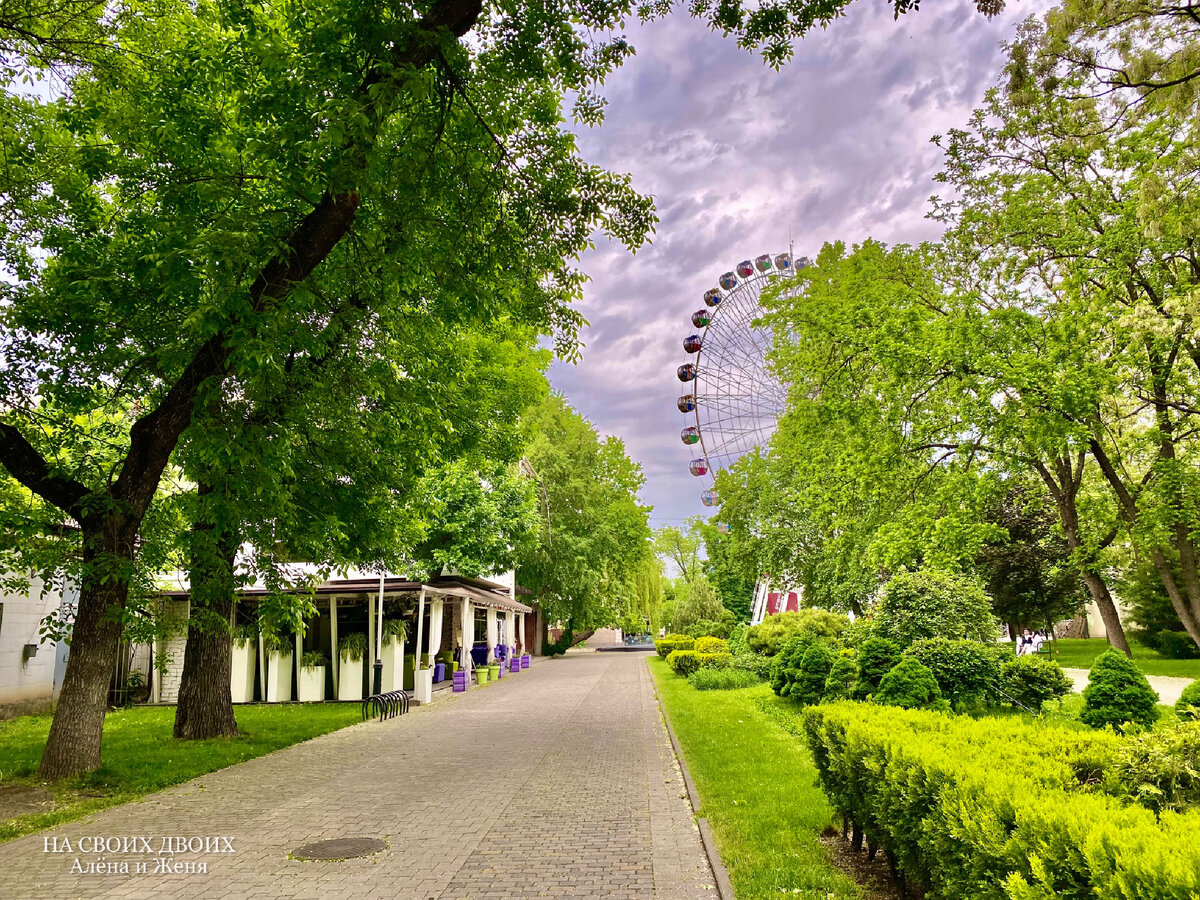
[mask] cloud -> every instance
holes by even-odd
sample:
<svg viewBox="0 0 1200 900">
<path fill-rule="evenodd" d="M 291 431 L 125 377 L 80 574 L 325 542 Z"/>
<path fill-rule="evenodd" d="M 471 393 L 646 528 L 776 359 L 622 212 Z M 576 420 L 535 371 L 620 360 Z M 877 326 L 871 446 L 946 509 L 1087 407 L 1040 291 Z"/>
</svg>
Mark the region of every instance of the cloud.
<svg viewBox="0 0 1200 900">
<path fill-rule="evenodd" d="M 655 525 L 706 512 L 698 495 L 709 483 L 686 472 L 691 453 L 678 437 L 687 420 L 674 407 L 683 389 L 674 369 L 687 360 L 681 344 L 705 290 L 743 258 L 785 250 L 792 239 L 798 255 L 815 255 L 824 241 L 875 238 L 891 244 L 937 238 L 939 226 L 925 218 L 941 156 L 928 138 L 963 124 L 1002 71 L 1001 43 L 1013 37 L 1018 20 L 1042 7 L 1027 4 L 988 21 L 966 0 L 893 19 L 889 4 L 858 0 L 843 19 L 801 41 L 792 62 L 777 73 L 700 22 L 680 15 L 629 28 L 628 36 L 639 52 L 604 87 L 611 104 L 603 127 L 579 131 L 584 157 L 607 168 L 631 173 L 637 189 L 654 197 L 661 221 L 651 244 L 632 255 L 618 245 L 602 242 L 581 261 L 590 278 L 581 309 L 590 322 L 582 363 L 553 365 L 550 379 L 602 432 L 621 436 L 648 476 L 643 498 L 655 506 Z"/>
</svg>

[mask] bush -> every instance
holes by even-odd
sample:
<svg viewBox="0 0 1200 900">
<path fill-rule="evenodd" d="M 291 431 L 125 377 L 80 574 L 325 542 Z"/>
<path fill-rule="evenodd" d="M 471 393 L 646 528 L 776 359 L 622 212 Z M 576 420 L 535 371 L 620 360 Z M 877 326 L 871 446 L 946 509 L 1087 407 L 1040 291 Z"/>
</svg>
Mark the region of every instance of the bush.
<svg viewBox="0 0 1200 900">
<path fill-rule="evenodd" d="M 862 704 L 841 703 L 807 708 L 803 717 L 805 732 L 825 791 L 834 809 L 850 822 L 855 834 L 886 850 L 908 882 L 929 897 L 980 900 L 1085 900 L 1127 898 L 1170 900 L 1195 896 L 1200 882 L 1200 813 L 1164 816 L 1161 822 L 1150 812 L 1100 792 L 1081 790 L 1079 773 L 1095 759 L 1111 758 L 1123 739 L 1107 732 L 1080 731 L 1012 718 L 979 720 Z"/>
<path fill-rule="evenodd" d="M 768 681 L 771 675 L 772 658 L 763 656 L 749 652 L 739 654 L 734 654 L 732 668 L 753 674 L 757 680 Z"/>
<path fill-rule="evenodd" d="M 687 635 L 677 634 L 668 634 L 661 638 L 655 641 L 656 651 L 661 658 L 666 659 L 674 650 L 689 650 L 693 649 L 694 643 L 694 639 Z"/>
<path fill-rule="evenodd" d="M 746 642 L 746 634 L 749 626 L 744 623 L 738 623 L 730 633 L 728 640 L 730 650 L 735 656 L 744 653 L 750 652 L 749 648 Z"/>
<path fill-rule="evenodd" d="M 1171 727 L 1145 732 L 1122 741 L 1104 780 L 1106 789 L 1117 796 L 1129 798 L 1158 813 L 1170 810 L 1178 811 L 1200 807 L 1200 720 L 1178 722 Z"/>
<path fill-rule="evenodd" d="M 843 651 L 834 660 L 825 683 L 823 697 L 826 702 L 831 701 L 851 698 L 856 680 L 858 668 L 856 660 L 853 654 Z"/>
<path fill-rule="evenodd" d="M 904 652 L 918 661 L 932 672 L 936 680 L 942 697 L 952 704 L 977 702 L 985 698 L 1000 679 L 1000 665 L 997 656 L 985 645 L 976 641 L 936 638 L 916 642 Z"/>
<path fill-rule="evenodd" d="M 1175 705 L 1176 713 L 1181 720 L 1200 719 L 1200 679 L 1185 687 Z"/>
<path fill-rule="evenodd" d="M 1084 704 L 1080 720 L 1096 729 L 1110 725 L 1120 731 L 1125 723 L 1131 722 L 1144 727 L 1150 727 L 1158 718 L 1157 703 L 1158 698 L 1146 679 L 1133 662 L 1115 649 L 1110 648 L 1098 656 L 1089 674 L 1089 683 L 1083 692 Z"/>
<path fill-rule="evenodd" d="M 1040 712 L 1046 700 L 1064 698 L 1073 688 L 1073 682 L 1067 677 L 1058 663 L 1035 655 L 1027 655 L 1014 658 L 1004 664 L 1000 672 L 1000 685 L 1003 692 L 1016 702 L 1036 712 Z"/>
<path fill-rule="evenodd" d="M 888 639 L 875 637 L 866 639 L 858 649 L 856 658 L 857 666 L 857 676 L 852 695 L 855 699 L 865 700 L 877 690 L 881 680 L 900 660 L 901 651 L 898 645 Z"/>
<path fill-rule="evenodd" d="M 815 639 L 802 635 L 795 635 L 788 639 L 778 653 L 772 658 L 770 676 L 772 690 L 779 696 L 790 696 L 792 687 L 798 674 L 804 655 Z"/>
<path fill-rule="evenodd" d="M 717 668 L 722 669 L 731 667 L 733 660 L 732 655 L 727 653 L 701 653 L 691 649 L 673 651 L 667 658 L 667 663 L 675 674 L 686 678 L 701 668 Z"/>
<path fill-rule="evenodd" d="M 704 636 L 716 636 L 724 639 L 729 636 L 736 622 L 735 616 L 726 609 L 720 620 L 702 619 L 685 629 L 687 634 L 695 639 Z"/>
<path fill-rule="evenodd" d="M 934 570 L 923 569 L 915 572 L 903 570 L 891 578 L 884 589 L 883 596 L 874 614 L 873 625 L 876 635 L 893 640 L 903 648 L 919 640 L 941 637 L 956 640 L 971 640 L 987 643 L 994 642 L 999 632 L 998 625 L 990 610 L 991 600 L 978 581 L 966 576 Z"/>
<path fill-rule="evenodd" d="M 1164 656 L 1171 659 L 1195 659 L 1200 658 L 1200 648 L 1185 631 L 1162 631 L 1155 636 L 1154 647 Z"/>
<path fill-rule="evenodd" d="M 826 641 L 818 640 L 811 644 L 805 652 L 791 687 L 790 698 L 805 706 L 820 703 L 824 695 L 825 685 L 836 657 L 835 651 Z"/>
<path fill-rule="evenodd" d="M 688 681 L 696 690 L 726 690 L 737 689 L 754 686 L 760 683 L 760 679 L 752 673 L 738 668 L 710 668 L 706 667 L 699 669 L 688 676 Z"/>
<path fill-rule="evenodd" d="M 903 656 L 898 664 L 884 676 L 873 698 L 876 703 L 910 709 L 932 707 L 945 704 L 936 679 L 932 671 L 912 656 Z"/>
<path fill-rule="evenodd" d="M 768 656 L 776 656 L 790 638 L 803 635 L 811 639 L 822 638 L 837 640 L 850 625 L 848 617 L 821 609 L 808 608 L 795 612 L 787 612 L 769 617 L 759 624 L 748 629 L 746 633 L 747 644 L 752 651 Z"/>
<path fill-rule="evenodd" d="M 725 640 L 720 638 L 709 636 L 705 636 L 696 639 L 693 649 L 700 653 L 730 653 L 729 643 Z"/>
</svg>

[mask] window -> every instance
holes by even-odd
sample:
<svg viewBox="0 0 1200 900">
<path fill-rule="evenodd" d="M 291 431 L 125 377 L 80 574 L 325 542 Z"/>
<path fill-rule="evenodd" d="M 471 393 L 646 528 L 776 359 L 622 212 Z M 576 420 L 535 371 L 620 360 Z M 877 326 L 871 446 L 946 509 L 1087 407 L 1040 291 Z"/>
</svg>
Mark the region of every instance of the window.
<svg viewBox="0 0 1200 900">
<path fill-rule="evenodd" d="M 488 639 L 487 630 L 487 613 L 485 609 L 476 607 L 475 611 L 474 626 L 474 639 L 476 643 L 481 643 L 486 644 Z"/>
</svg>

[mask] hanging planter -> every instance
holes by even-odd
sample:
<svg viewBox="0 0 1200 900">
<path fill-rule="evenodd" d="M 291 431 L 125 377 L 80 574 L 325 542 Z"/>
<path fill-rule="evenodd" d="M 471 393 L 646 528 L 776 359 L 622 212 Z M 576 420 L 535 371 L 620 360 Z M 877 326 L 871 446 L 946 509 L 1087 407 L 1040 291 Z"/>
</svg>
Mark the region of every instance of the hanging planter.
<svg viewBox="0 0 1200 900">
<path fill-rule="evenodd" d="M 356 701 L 363 699 L 363 689 L 362 684 L 364 660 L 367 650 L 367 639 L 364 633 L 355 633 L 345 636 L 340 642 L 338 682 L 338 701 Z"/>
<path fill-rule="evenodd" d="M 300 702 L 319 702 L 325 700 L 325 674 L 328 661 L 325 655 L 318 651 L 310 651 L 302 655 L 298 675 L 297 695 Z"/>
</svg>

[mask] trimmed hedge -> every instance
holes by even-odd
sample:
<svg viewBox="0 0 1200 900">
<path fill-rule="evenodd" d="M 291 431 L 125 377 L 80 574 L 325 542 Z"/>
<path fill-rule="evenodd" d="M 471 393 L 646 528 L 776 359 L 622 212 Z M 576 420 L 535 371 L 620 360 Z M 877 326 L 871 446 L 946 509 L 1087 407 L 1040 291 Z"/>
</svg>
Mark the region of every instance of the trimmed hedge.
<svg viewBox="0 0 1200 900">
<path fill-rule="evenodd" d="M 1063 698 L 1073 690 L 1073 682 L 1065 674 L 1057 662 L 1034 655 L 1024 655 L 1005 663 L 1000 672 L 1001 689 L 1012 699 L 1035 712 L 1040 712 L 1046 700 Z"/>
<path fill-rule="evenodd" d="M 1200 813 L 1164 813 L 1159 822 L 1150 811 L 1080 786 L 1094 780 L 1097 761 L 1111 759 L 1122 738 L 1108 731 L 1078 731 L 1009 719 L 979 719 L 863 704 L 843 703 L 806 708 L 803 722 L 823 787 L 833 806 L 852 825 L 857 842 L 864 837 L 887 851 L 909 884 L 923 886 L 928 898 L 987 900 L 1184 900 L 1200 893 Z"/>
<path fill-rule="evenodd" d="M 696 639 L 693 649 L 699 653 L 730 653 L 730 648 L 728 641 L 717 637 L 709 636 L 704 636 Z"/>
<path fill-rule="evenodd" d="M 689 636 L 680 634 L 668 634 L 661 638 L 655 641 L 656 651 L 661 658 L 666 659 L 673 652 L 677 650 L 691 650 L 694 646 L 695 640 Z"/>
<path fill-rule="evenodd" d="M 1102 728 L 1110 725 L 1120 731 L 1127 721 L 1148 728 L 1160 717 L 1157 708 L 1158 697 L 1143 674 L 1130 659 L 1115 649 L 1109 648 L 1098 657 L 1089 673 L 1089 683 L 1083 692 L 1084 706 L 1080 716 L 1081 721 L 1096 728 Z"/>
</svg>

